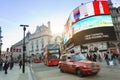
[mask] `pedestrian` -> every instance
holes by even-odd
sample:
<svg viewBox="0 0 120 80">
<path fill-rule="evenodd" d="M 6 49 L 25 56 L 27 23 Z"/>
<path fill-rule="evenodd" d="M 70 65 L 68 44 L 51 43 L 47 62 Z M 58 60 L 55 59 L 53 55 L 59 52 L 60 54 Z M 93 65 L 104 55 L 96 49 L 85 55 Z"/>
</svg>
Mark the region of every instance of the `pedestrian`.
<svg viewBox="0 0 120 80">
<path fill-rule="evenodd" d="M 105 53 L 105 57 L 106 63 L 109 67 L 109 61 L 110 59 L 108 57 L 108 53 Z"/>
<path fill-rule="evenodd" d="M 2 70 L 3 66 L 3 61 L 4 60 L 0 59 L 0 72 Z"/>
<path fill-rule="evenodd" d="M 101 63 L 102 61 L 102 59 L 100 54 L 98 54 L 98 59 Z"/>
<path fill-rule="evenodd" d="M 120 52 L 118 55 L 118 61 L 120 65 Z"/>
<path fill-rule="evenodd" d="M 92 62 L 93 61 L 93 57 L 92 53 L 90 53 L 89 58 Z"/>
<path fill-rule="evenodd" d="M 5 74 L 7 74 L 7 71 L 9 67 L 9 61 L 7 60 L 5 60 L 4 67 Z"/>
<path fill-rule="evenodd" d="M 14 62 L 12 61 L 10 61 L 9 65 L 10 63 L 10 69 L 11 71 L 14 65 Z"/>
<path fill-rule="evenodd" d="M 113 65 L 115 65 L 116 67 L 117 63 L 117 58 L 115 54 L 113 53 L 111 56 L 111 60 L 113 61 Z"/>
<path fill-rule="evenodd" d="M 11 57 L 10 62 L 10 69 L 11 71 L 14 66 L 14 61 L 13 57 Z"/>
<path fill-rule="evenodd" d="M 21 66 L 23 65 L 23 60 L 21 58 L 19 61 L 19 66 L 21 70 Z"/>
<path fill-rule="evenodd" d="M 97 59 L 96 61 L 97 57 L 97 56 L 94 52 L 93 57 L 93 61 L 95 61 L 96 63 Z"/>
</svg>

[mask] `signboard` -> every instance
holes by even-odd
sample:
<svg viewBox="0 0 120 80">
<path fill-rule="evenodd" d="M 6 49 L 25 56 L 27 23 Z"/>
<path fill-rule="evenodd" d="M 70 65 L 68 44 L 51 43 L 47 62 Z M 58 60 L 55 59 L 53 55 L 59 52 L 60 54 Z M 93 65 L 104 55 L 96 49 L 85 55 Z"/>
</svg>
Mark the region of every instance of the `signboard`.
<svg viewBox="0 0 120 80">
<path fill-rule="evenodd" d="M 99 27 L 97 28 L 84 30 L 77 33 L 73 36 L 74 42 L 75 45 L 79 45 L 89 43 L 95 42 L 108 41 L 112 41 L 117 40 L 116 37 L 114 30 L 114 28 L 110 26 L 111 27 Z"/>
</svg>

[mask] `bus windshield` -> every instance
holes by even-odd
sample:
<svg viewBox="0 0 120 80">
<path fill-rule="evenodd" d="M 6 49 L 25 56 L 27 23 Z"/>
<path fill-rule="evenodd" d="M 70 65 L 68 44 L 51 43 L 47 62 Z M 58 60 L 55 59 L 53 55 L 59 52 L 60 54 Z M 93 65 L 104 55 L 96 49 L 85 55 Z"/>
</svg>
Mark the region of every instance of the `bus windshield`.
<svg viewBox="0 0 120 80">
<path fill-rule="evenodd" d="M 58 59 L 57 55 L 53 54 L 49 53 L 51 54 L 48 54 L 48 59 L 50 60 L 54 60 Z"/>
<path fill-rule="evenodd" d="M 49 50 L 49 53 L 56 54 L 60 53 L 59 52 L 59 50 Z"/>
</svg>

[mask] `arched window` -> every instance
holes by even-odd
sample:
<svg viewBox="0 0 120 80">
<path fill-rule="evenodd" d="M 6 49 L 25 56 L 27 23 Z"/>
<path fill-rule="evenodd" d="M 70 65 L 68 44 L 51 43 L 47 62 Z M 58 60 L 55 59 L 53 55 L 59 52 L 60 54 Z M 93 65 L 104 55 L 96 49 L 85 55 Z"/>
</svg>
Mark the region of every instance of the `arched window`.
<svg viewBox="0 0 120 80">
<path fill-rule="evenodd" d="M 32 53 L 34 50 L 34 45 L 33 40 L 31 44 L 32 49 Z"/>
<path fill-rule="evenodd" d="M 36 51 L 40 50 L 37 48 L 39 47 L 38 44 L 38 40 L 36 40 Z"/>
<path fill-rule="evenodd" d="M 44 48 L 44 41 L 42 37 L 41 42 L 42 48 Z"/>
</svg>

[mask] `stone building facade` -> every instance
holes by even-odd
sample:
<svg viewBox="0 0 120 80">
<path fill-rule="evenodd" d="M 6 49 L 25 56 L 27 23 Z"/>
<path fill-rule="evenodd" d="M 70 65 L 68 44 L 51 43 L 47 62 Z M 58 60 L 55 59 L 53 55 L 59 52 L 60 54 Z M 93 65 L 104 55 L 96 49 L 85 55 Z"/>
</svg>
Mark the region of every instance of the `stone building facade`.
<svg viewBox="0 0 120 80">
<path fill-rule="evenodd" d="M 120 6 L 118 7 L 113 7 L 113 4 L 111 0 L 108 0 L 109 4 L 109 6 L 111 14 L 114 27 L 114 28 L 116 35 L 117 41 L 111 42 L 109 43 L 112 45 L 108 46 L 109 51 L 110 49 L 115 50 L 117 49 L 117 52 L 120 53 Z"/>
<path fill-rule="evenodd" d="M 60 44 L 62 40 L 61 38 L 61 34 L 52 34 L 51 29 L 50 23 L 49 21 L 47 26 L 43 24 L 41 26 L 37 26 L 35 32 L 31 34 L 30 32 L 27 32 L 25 39 L 26 51 L 26 56 L 31 56 L 29 55 L 39 53 L 40 54 L 44 52 L 44 49 L 47 44 L 51 44 L 55 43 Z M 17 49 L 21 49 L 21 51 L 17 51 L 16 53 L 16 51 L 12 51 L 13 54 L 14 52 L 13 56 L 14 54 L 14 57 L 16 57 L 20 55 L 22 55 L 23 51 L 23 39 L 17 43 L 15 43 L 15 44 L 11 46 L 11 48 L 16 50 Z"/>
</svg>

